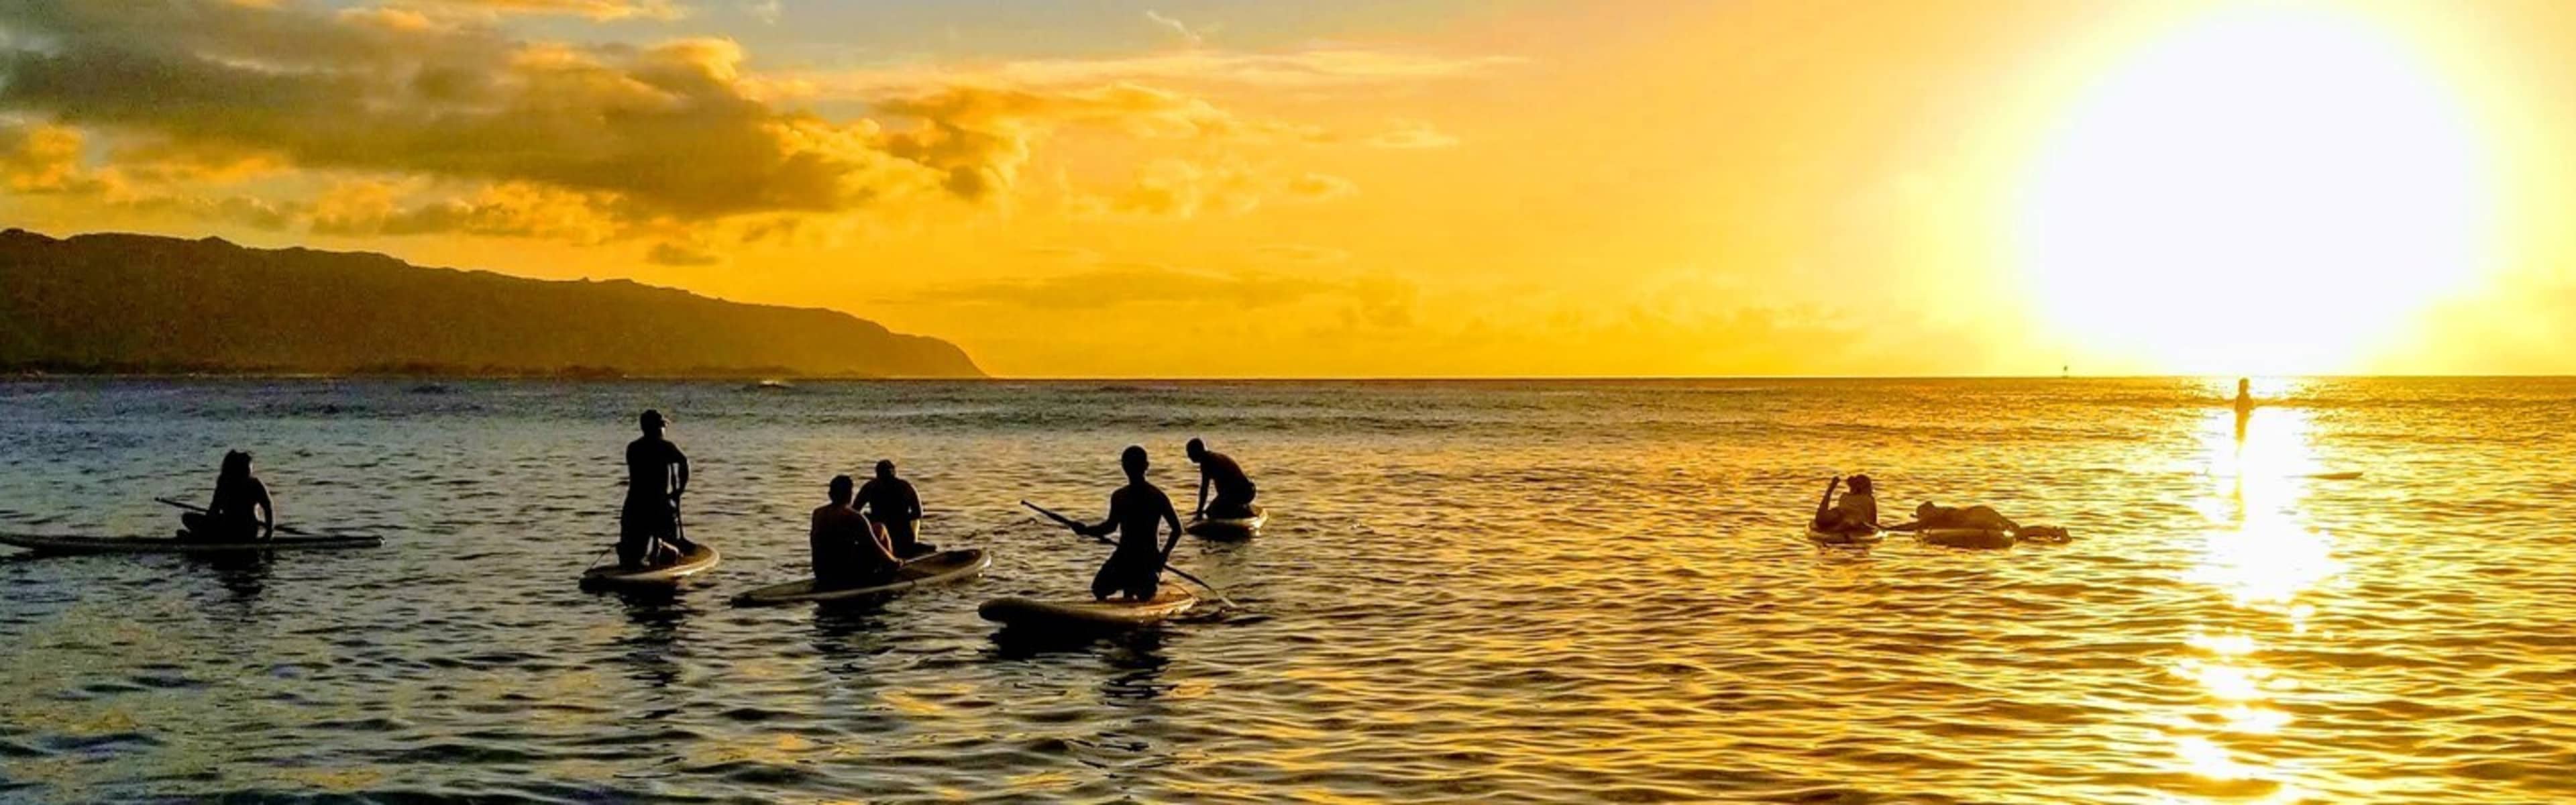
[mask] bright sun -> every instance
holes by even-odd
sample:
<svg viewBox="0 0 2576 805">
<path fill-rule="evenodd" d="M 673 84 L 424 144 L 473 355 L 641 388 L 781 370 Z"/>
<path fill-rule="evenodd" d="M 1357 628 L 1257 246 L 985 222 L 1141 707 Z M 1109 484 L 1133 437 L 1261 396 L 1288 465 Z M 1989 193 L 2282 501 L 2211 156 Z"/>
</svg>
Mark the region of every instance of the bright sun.
<svg viewBox="0 0 2576 805">
<path fill-rule="evenodd" d="M 2355 371 L 2368 350 L 2434 297 L 2461 284 L 2481 261 L 2487 187 L 2469 123 L 2434 77 L 2378 28 L 2324 9 L 2267 5 L 2219 13 L 2175 32 L 2090 89 L 2034 164 L 2020 214 L 2022 261 L 2044 315 L 2072 339 L 2068 353 L 2093 355 L 2156 371 L 2241 374 Z"/>
</svg>

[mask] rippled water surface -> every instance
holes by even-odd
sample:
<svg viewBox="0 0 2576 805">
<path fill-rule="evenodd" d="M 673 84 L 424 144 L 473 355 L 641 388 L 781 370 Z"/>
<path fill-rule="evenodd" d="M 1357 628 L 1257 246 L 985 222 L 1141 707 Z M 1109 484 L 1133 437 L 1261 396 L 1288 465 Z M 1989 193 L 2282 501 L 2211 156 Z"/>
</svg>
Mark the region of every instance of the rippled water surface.
<svg viewBox="0 0 2576 805">
<path fill-rule="evenodd" d="M 772 392 L 723 383 L 81 380 L 0 384 L 0 531 L 162 536 L 176 523 L 153 495 L 202 496 L 224 447 L 253 450 L 287 523 L 386 536 L 383 549 L 226 563 L 164 556 L 34 557 L 0 551 L 0 799 L 76 801 L 231 794 L 910 801 L 996 796 L 1093 801 L 1683 801 L 2541 801 L 2576 795 L 2576 567 L 2565 546 L 2576 495 L 2576 380 L 2295 380 L 2272 382 L 2240 445 L 2216 381 L 2056 381 L 1247 384 L 812 383 Z M 1048 646 L 1001 639 L 973 610 L 990 596 L 1077 596 L 1105 551 L 1028 519 L 1019 498 L 1097 515 L 1130 442 L 1155 450 L 1154 479 L 1186 503 L 1191 478 L 1177 448 L 1195 434 L 1244 461 L 1277 518 L 1249 544 L 1183 541 L 1174 563 L 1221 586 L 1239 608 L 1129 639 Z M 933 512 L 925 539 L 995 552 L 989 577 L 862 610 L 731 609 L 730 594 L 804 573 L 803 518 L 830 477 L 882 458 L 900 461 Z M 695 585 L 663 600 L 583 594 L 572 579 L 609 541 L 635 411 L 664 409 L 696 468 L 687 528 L 727 557 Z M 1977 552 L 1893 540 L 1867 553 L 1810 547 L 1799 526 L 1826 476 L 1872 473 L 1891 511 L 1924 499 L 1980 503 L 2075 531 L 2072 544 Z"/>
</svg>

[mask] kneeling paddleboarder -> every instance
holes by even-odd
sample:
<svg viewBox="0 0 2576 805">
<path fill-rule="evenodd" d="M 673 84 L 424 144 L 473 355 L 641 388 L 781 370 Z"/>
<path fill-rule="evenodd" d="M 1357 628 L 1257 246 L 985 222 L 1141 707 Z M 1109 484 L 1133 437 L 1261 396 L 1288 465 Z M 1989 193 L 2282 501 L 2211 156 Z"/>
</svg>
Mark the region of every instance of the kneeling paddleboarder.
<svg viewBox="0 0 2576 805">
<path fill-rule="evenodd" d="M 1257 493 L 1256 487 L 1238 462 L 1224 454 L 1207 449 L 1202 440 L 1193 437 L 1184 445 L 1188 459 L 1199 465 L 1201 477 L 1193 516 L 1209 518 L 1243 518 L 1253 516 L 1252 504 Z M 1212 486 L 1217 495 L 1212 503 L 1208 497 Z"/>
<path fill-rule="evenodd" d="M 1114 531 L 1119 534 L 1117 547 L 1095 576 L 1091 588 L 1095 600 L 1105 600 L 1116 593 L 1132 601 L 1152 600 L 1159 589 L 1161 569 L 1182 532 L 1182 524 L 1167 495 L 1144 478 L 1150 462 L 1144 448 L 1132 445 L 1124 450 L 1120 459 L 1129 483 L 1112 494 L 1108 518 L 1095 525 L 1072 524 L 1077 533 L 1103 537 Z M 1171 534 L 1157 549 L 1155 538 L 1158 525 L 1168 522 Z"/>
</svg>

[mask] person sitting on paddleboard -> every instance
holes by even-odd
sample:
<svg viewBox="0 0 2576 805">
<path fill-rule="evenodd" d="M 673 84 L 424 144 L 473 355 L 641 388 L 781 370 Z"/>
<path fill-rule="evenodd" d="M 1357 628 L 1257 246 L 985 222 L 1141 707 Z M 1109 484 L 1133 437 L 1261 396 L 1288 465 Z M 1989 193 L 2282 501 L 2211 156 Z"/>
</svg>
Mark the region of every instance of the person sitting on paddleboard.
<svg viewBox="0 0 2576 805">
<path fill-rule="evenodd" d="M 1201 477 L 1197 501 L 1193 513 L 1193 518 L 1247 518 L 1253 515 L 1251 506 L 1257 493 L 1256 487 L 1238 463 L 1227 455 L 1208 450 L 1200 439 L 1192 438 L 1186 444 L 1185 454 L 1193 462 L 1199 464 Z M 1212 485 L 1217 498 L 1211 503 L 1207 497 Z"/>
<path fill-rule="evenodd" d="M 1105 536 L 1114 531 L 1119 534 L 1118 546 L 1096 574 L 1090 589 L 1096 600 L 1105 600 L 1115 593 L 1133 601 L 1151 600 L 1158 590 L 1160 573 L 1183 528 L 1167 494 L 1144 479 L 1150 460 L 1141 446 L 1129 446 L 1122 452 L 1121 463 L 1129 483 L 1112 494 L 1108 518 L 1093 526 L 1074 525 L 1074 530 L 1089 536 Z M 1157 526 L 1168 521 L 1171 534 L 1158 551 L 1155 544 Z"/>
<path fill-rule="evenodd" d="M 647 410 L 638 417 L 642 436 L 630 443 L 625 454 L 630 477 L 620 519 L 621 531 L 617 551 L 622 567 L 641 570 L 658 542 L 667 544 L 684 556 L 697 547 L 678 533 L 677 513 L 690 476 L 686 454 L 663 437 L 665 419 L 655 410 Z"/>
<path fill-rule="evenodd" d="M 1853 533 L 1879 530 L 1872 480 L 1866 475 L 1855 475 L 1848 478 L 1850 489 L 1834 502 L 1834 489 L 1847 479 L 1837 475 L 1828 485 L 1811 525 L 1814 530 L 1825 533 Z"/>
<path fill-rule="evenodd" d="M 875 477 L 859 488 L 858 498 L 869 518 L 884 529 L 895 556 L 909 558 L 933 552 L 935 548 L 917 543 L 917 522 L 922 516 L 918 494 L 909 482 L 896 476 L 896 465 L 889 460 L 881 460 L 875 466 Z"/>
<path fill-rule="evenodd" d="M 813 510 L 809 540 L 813 555 L 812 564 L 817 588 L 874 585 L 890 579 L 900 563 L 884 541 L 879 537 L 868 518 L 852 507 L 854 480 L 845 474 L 830 480 L 827 495 L 829 503 Z"/>
<path fill-rule="evenodd" d="M 219 474 L 212 497 L 203 513 L 185 513 L 181 515 L 183 527 L 179 537 L 206 542 L 233 542 L 271 538 L 274 530 L 273 502 L 263 483 L 252 474 L 252 455 L 246 452 L 227 451 L 220 465 Z"/>
</svg>

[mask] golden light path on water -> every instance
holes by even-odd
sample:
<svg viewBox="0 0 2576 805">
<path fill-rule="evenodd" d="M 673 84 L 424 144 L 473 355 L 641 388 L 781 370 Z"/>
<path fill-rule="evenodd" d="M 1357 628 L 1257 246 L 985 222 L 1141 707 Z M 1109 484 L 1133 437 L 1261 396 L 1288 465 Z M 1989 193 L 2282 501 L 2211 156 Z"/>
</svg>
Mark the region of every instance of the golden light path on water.
<svg viewBox="0 0 2576 805">
<path fill-rule="evenodd" d="M 2247 781 L 2276 787 L 2257 802 L 2297 802 L 2313 796 L 2299 785 L 2300 765 L 2296 758 L 2261 758 L 2259 746 L 2294 719 L 2278 702 L 2301 693 L 2302 681 L 2263 664 L 2267 644 L 2302 639 L 2317 607 L 2302 594 L 2334 580 L 2344 567 L 2335 556 L 2333 535 L 2304 521 L 2300 504 L 2322 467 L 2314 442 L 2312 412 L 2295 408 L 2257 409 L 2245 416 L 2233 410 L 2212 410 L 2200 428 L 2210 494 L 2197 505 L 2208 523 L 2197 562 L 2182 573 L 2185 581 L 2205 585 L 2228 597 L 2236 608 L 2271 617 L 2255 621 L 2197 627 L 2184 641 L 2192 651 L 2172 664 L 2171 675 L 2201 689 L 2207 699 L 2201 711 L 2177 715 L 2166 727 L 2176 761 L 2192 773 L 2216 782 Z M 2276 380 L 2255 388 L 2257 399 L 2279 399 L 2298 390 Z M 2213 383 L 2212 396 L 2225 396 L 2224 384 Z M 2261 417 L 2261 427 L 2249 427 L 2252 417 Z"/>
</svg>

